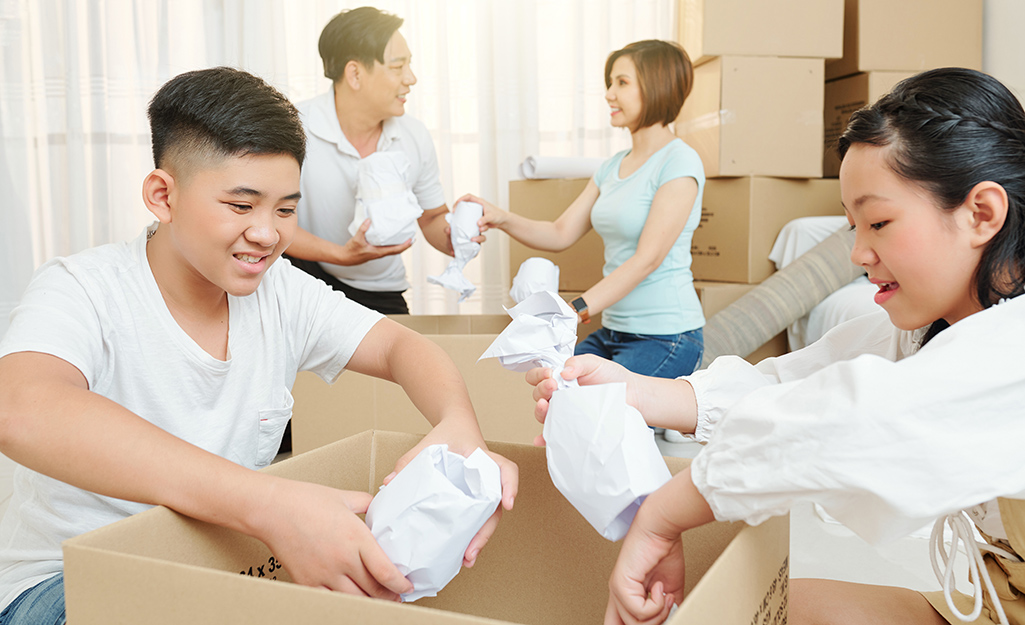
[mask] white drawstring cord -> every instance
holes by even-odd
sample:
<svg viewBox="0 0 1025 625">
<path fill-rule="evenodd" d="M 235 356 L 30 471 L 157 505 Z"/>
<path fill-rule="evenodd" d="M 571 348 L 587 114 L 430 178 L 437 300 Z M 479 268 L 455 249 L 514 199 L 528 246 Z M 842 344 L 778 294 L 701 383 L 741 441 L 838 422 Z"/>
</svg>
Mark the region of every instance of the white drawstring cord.
<svg viewBox="0 0 1025 625">
<path fill-rule="evenodd" d="M 985 565 L 981 550 L 987 551 L 1017 562 L 1022 560 L 1014 554 L 991 545 L 977 542 L 974 538 L 971 522 L 963 511 L 937 519 L 933 527 L 930 538 L 930 558 L 934 572 L 941 584 L 947 605 L 956 617 L 963 622 L 972 622 L 980 616 L 982 608 L 983 590 L 978 581 L 982 579 L 997 611 L 1001 625 L 1009 625 L 1000 601 L 996 593 Z M 951 592 L 954 586 L 953 561 L 957 551 L 959 540 L 965 544 L 969 567 L 969 579 L 973 587 L 974 607 L 971 613 L 963 614 L 954 605 Z M 951 528 L 952 536 L 951 545 L 949 553 L 943 550 L 945 524 Z M 942 560 L 944 568 L 942 573 L 937 562 L 937 553 Z"/>
</svg>

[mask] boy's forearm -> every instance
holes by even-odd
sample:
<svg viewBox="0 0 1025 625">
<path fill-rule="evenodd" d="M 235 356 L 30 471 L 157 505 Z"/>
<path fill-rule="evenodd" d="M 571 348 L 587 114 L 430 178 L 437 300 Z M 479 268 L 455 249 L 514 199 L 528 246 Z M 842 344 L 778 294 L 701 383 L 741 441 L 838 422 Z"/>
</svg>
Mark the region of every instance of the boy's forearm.
<svg viewBox="0 0 1025 625">
<path fill-rule="evenodd" d="M 181 440 L 113 402 L 65 379 L 46 378 L 46 359 L 55 357 L 36 354 L 32 357 L 0 362 L 0 443 L 3 453 L 21 464 L 55 479 L 98 494 L 141 503 L 167 506 L 188 516 L 252 534 L 261 499 L 259 492 L 266 486 L 260 475 Z"/>
<path fill-rule="evenodd" d="M 655 427 L 662 427 L 688 433 L 695 432 L 697 420 L 697 404 L 693 388 L 689 382 L 681 379 L 665 379 L 635 374 L 629 383 L 633 402 L 648 424 Z"/>
</svg>

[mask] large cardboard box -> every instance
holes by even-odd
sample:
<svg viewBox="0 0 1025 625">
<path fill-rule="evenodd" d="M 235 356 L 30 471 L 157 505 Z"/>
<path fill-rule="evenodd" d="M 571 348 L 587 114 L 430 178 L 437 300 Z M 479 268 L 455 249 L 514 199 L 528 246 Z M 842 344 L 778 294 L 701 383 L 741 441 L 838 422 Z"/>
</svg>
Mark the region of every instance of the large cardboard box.
<svg viewBox="0 0 1025 625">
<path fill-rule="evenodd" d="M 852 113 L 863 107 L 871 104 L 887 93 L 900 81 L 914 75 L 914 72 L 897 72 L 873 71 L 826 82 L 824 98 L 824 144 L 823 177 L 835 177 L 839 175 L 840 161 L 836 152 L 837 141 L 844 131 Z"/>
<path fill-rule="evenodd" d="M 541 257 L 551 259 L 560 269 L 559 291 L 585 291 L 603 278 L 602 270 L 604 263 L 604 245 L 598 233 L 592 230 L 568 249 L 561 252 L 548 252 L 532 249 L 510 238 L 509 247 L 510 277 L 515 275 L 523 261 L 531 257 Z M 555 221 L 584 189 L 589 178 L 572 179 L 514 180 L 509 182 L 509 211 L 535 220 Z"/>
<path fill-rule="evenodd" d="M 721 56 L 694 68 L 694 86 L 675 123 L 675 133 L 700 154 L 707 177 L 732 176 L 764 176 L 816 178 L 822 175 L 822 115 L 824 84 L 822 59 Z"/>
<path fill-rule="evenodd" d="M 730 0 L 681 0 L 679 4 L 679 40 L 696 66 L 716 56 L 733 55 L 825 58 L 840 58 L 843 52 L 843 0 L 776 0 L 772 1 Z"/>
<path fill-rule="evenodd" d="M 825 79 L 838 78 L 859 72 L 878 71 L 906 71 L 917 72 L 931 68 L 956 66 L 982 70 L 982 44 L 983 0 L 846 0 L 842 59 L 825 62 Z"/>
<path fill-rule="evenodd" d="M 465 569 L 437 596 L 405 605 L 295 585 L 268 549 L 255 539 L 179 515 L 162 506 L 64 542 L 66 600 L 69 622 L 78 625 L 221 625 L 239 623 L 302 623 L 306 625 L 425 625 L 527 623 L 534 625 L 582 625 L 602 622 L 607 599 L 607 581 L 621 544 L 604 540 L 556 491 L 547 472 L 543 448 L 495 443 L 491 448 L 519 465 L 519 491 L 513 511 L 507 512 L 473 569 Z M 717 522 L 682 534 L 687 570 L 685 600 L 668 625 L 742 625 L 785 622 L 788 588 L 789 518 L 780 516 L 755 527 Z M 268 467 L 267 473 L 343 489 L 375 492 L 398 458 L 419 440 L 414 435 L 379 432 L 367 432 Z M 666 458 L 672 472 L 688 465 L 687 459 Z"/>
<path fill-rule="evenodd" d="M 706 321 L 758 285 L 725 282 L 695 281 L 694 286 L 702 305 Z M 755 364 L 767 358 L 783 355 L 789 351 L 789 347 L 786 330 L 771 339 L 754 352 L 744 358 L 749 362 Z"/>
<path fill-rule="evenodd" d="M 759 177 L 708 179 L 704 192 L 701 220 L 692 240 L 692 271 L 696 280 L 751 283 L 761 282 L 776 270 L 768 255 L 777 236 L 785 224 L 798 217 L 843 214 L 838 179 L 817 179 L 799 180 Z"/>
</svg>

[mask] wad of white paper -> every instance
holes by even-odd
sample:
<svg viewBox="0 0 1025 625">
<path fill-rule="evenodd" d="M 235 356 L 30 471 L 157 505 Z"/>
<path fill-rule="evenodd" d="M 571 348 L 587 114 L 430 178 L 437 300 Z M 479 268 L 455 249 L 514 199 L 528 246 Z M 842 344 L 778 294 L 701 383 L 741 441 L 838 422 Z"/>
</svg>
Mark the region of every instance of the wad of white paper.
<svg viewBox="0 0 1025 625">
<path fill-rule="evenodd" d="M 576 339 L 577 313 L 559 296 L 553 292 L 541 291 L 530 296 L 506 311 L 513 319 L 479 359 L 497 357 L 504 368 L 524 372 L 536 367 L 550 367 L 560 372 L 566 360 L 573 355 Z"/>
<path fill-rule="evenodd" d="M 623 538 L 644 498 L 669 480 L 671 475 L 655 442 L 653 433 L 637 410 L 626 403 L 626 385 L 622 383 L 580 386 L 574 381 L 566 381 L 559 374 L 575 348 L 577 315 L 557 294 L 542 290 L 507 311 L 514 318 L 480 358 L 497 357 L 505 368 L 524 372 L 535 367 L 551 367 L 559 387 L 552 395 L 543 431 L 549 472 L 555 486 L 601 535 L 613 541 Z"/>
<path fill-rule="evenodd" d="M 460 570 L 464 554 L 471 540 L 497 508 L 501 499 L 501 479 L 499 466 L 479 447 L 467 458 L 448 451 L 447 445 L 432 445 L 423 450 L 373 498 L 366 515 L 367 525 L 385 553 L 401 572 L 414 586 L 413 592 L 401 596 L 403 601 L 410 602 L 426 596 L 434 596 L 452 580 Z"/>
<path fill-rule="evenodd" d="M 653 433 L 637 410 L 626 403 L 626 383 L 613 383 L 587 386 L 568 386 L 553 392 L 543 430 L 548 469 L 555 486 L 598 532 L 608 540 L 617 541 L 625 536 L 636 513 L 646 496 L 670 480 L 671 475 L 655 442 Z"/>
<path fill-rule="evenodd" d="M 355 235 L 365 220 L 369 217 L 371 224 L 365 235 L 369 244 L 377 246 L 397 245 L 415 237 L 417 230 L 417 220 L 423 213 L 407 179 L 410 164 L 407 156 L 403 152 L 379 151 L 360 159 L 357 168 L 357 186 L 354 218 L 348 228 L 350 235 Z"/>
<path fill-rule="evenodd" d="M 461 273 L 466 264 L 478 255 L 481 245 L 471 240 L 480 234 L 478 222 L 483 215 L 483 207 L 480 203 L 463 201 L 456 204 L 453 211 L 446 215 L 451 231 L 451 240 L 454 256 L 445 270 L 440 276 L 427 276 L 428 283 L 436 284 L 457 291 L 460 295 L 459 302 L 463 301 L 475 291 L 475 286 Z"/>
<path fill-rule="evenodd" d="M 531 257 L 522 262 L 513 280 L 510 295 L 516 303 L 520 303 L 532 294 L 543 291 L 557 292 L 559 288 L 559 267 L 550 260 L 542 257 Z"/>
</svg>

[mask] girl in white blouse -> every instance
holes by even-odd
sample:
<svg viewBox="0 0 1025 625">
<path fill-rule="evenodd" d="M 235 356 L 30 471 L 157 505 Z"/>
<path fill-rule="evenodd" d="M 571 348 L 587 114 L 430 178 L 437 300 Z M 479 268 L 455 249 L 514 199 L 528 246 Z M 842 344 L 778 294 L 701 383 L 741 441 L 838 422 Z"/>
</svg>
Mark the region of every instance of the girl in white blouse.
<svg viewBox="0 0 1025 625">
<path fill-rule="evenodd" d="M 1025 623 L 1025 562 L 1025 465 L 1020 456 L 1025 434 L 1025 291 L 1025 113 L 1015 97 L 995 79 L 976 71 L 951 68 L 928 71 L 903 81 L 876 103 L 855 113 L 839 142 L 841 191 L 847 217 L 857 234 L 851 257 L 880 289 L 874 296 L 882 311 L 850 321 L 803 350 L 751 366 L 735 356 L 717 359 L 708 369 L 678 380 L 647 378 L 591 355 L 571 358 L 561 376 L 587 384 L 627 381 L 629 401 L 655 426 L 693 432 L 707 444 L 691 466 L 646 499 L 635 518 L 612 575 L 607 623 L 659 623 L 682 597 L 684 571 L 680 532 L 716 519 L 758 523 L 802 501 L 814 501 L 870 542 L 896 539 L 938 518 L 932 547 L 942 549 L 945 525 L 967 544 L 976 596 L 952 592 L 952 576 L 940 572 L 946 593 L 921 594 L 905 589 L 818 580 L 794 580 L 790 585 L 789 623 L 810 623 Z M 555 385 L 547 369 L 529 371 L 541 421 Z M 977 525 L 989 544 L 976 545 L 968 521 Z"/>
</svg>

